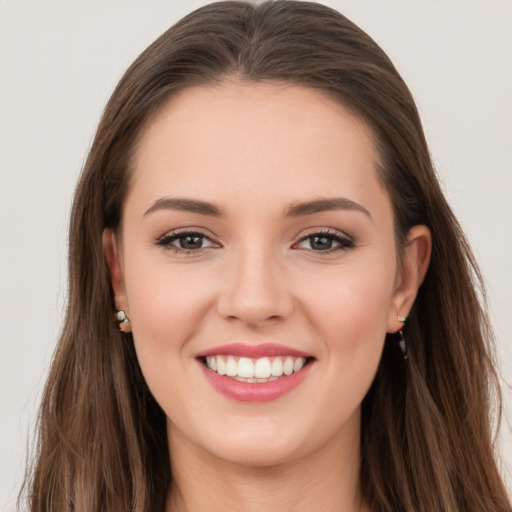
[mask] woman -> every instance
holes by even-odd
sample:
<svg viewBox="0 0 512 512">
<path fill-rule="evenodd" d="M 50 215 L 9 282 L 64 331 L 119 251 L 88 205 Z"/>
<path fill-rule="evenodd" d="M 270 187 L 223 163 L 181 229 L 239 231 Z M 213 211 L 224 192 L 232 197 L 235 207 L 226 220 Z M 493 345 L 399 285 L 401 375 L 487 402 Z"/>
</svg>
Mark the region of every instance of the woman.
<svg viewBox="0 0 512 512">
<path fill-rule="evenodd" d="M 40 447 L 31 487 L 31 510 L 352 510 L 356 511 L 511 510 L 493 457 L 489 419 L 490 396 L 496 380 L 487 345 L 492 336 L 472 281 L 480 278 L 471 253 L 437 183 L 413 99 L 390 61 L 371 39 L 341 15 L 325 7 L 305 2 L 274 2 L 255 6 L 240 2 L 227 2 L 199 8 L 165 33 L 138 58 L 122 78 L 105 111 L 76 193 L 71 223 L 69 309 L 42 405 Z"/>
</svg>

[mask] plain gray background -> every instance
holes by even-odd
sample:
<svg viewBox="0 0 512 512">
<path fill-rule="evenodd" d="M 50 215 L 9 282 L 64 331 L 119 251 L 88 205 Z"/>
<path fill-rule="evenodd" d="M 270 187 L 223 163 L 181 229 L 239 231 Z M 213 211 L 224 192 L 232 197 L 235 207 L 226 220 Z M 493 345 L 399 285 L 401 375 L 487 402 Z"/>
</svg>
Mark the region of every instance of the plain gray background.
<svg viewBox="0 0 512 512">
<path fill-rule="evenodd" d="M 142 49 L 180 17 L 206 1 L 72 1 L 52 1 L 0 0 L 0 465 L 0 511 L 13 512 L 17 490 L 22 480 L 27 445 L 32 439 L 35 416 L 47 370 L 63 318 L 66 295 L 66 239 L 69 210 L 75 184 L 104 105 L 121 74 Z M 505 411 L 500 448 L 509 474 L 512 462 L 511 406 L 512 358 L 512 4 L 510 0 L 335 0 L 323 2 L 340 10 L 370 34 L 392 58 L 414 94 L 423 119 L 433 158 L 447 195 L 469 237 L 487 280 L 503 375 L 510 384 L 503 389 L 508 405 Z"/>
</svg>

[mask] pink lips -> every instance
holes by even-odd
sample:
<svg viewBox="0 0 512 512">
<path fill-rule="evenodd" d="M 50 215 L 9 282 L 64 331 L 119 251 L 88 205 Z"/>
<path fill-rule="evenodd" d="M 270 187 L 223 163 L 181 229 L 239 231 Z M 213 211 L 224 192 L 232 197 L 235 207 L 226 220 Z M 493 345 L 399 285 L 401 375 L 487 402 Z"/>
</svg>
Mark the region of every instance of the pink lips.
<svg viewBox="0 0 512 512">
<path fill-rule="evenodd" d="M 195 357 L 204 357 L 210 355 L 229 355 L 252 358 L 285 356 L 300 357 L 306 358 L 311 357 L 311 355 L 297 350 L 280 345 L 269 343 L 255 345 L 251 345 L 239 343 L 232 343 L 213 348 L 200 353 Z"/>
<path fill-rule="evenodd" d="M 272 381 L 261 383 L 253 383 L 241 382 L 229 377 L 220 375 L 208 368 L 201 362 L 200 366 L 210 384 L 219 392 L 228 398 L 242 402 L 263 402 L 276 400 L 294 389 L 305 379 L 312 365 L 307 363 L 301 370 L 287 376 L 283 376 Z M 197 355 L 198 360 L 210 355 L 228 355 L 252 358 L 286 356 L 310 358 L 311 355 L 297 350 L 274 344 L 247 345 L 247 344 L 234 343 L 212 348 Z"/>
</svg>

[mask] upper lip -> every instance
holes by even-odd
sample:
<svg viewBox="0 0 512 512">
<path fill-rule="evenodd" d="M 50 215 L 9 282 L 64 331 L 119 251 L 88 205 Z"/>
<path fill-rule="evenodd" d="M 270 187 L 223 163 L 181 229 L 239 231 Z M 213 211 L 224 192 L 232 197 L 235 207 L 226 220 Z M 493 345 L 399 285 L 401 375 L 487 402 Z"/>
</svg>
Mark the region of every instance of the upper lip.
<svg viewBox="0 0 512 512">
<path fill-rule="evenodd" d="M 255 359 L 263 357 L 268 357 L 287 356 L 308 358 L 312 357 L 311 355 L 293 348 L 273 343 L 254 344 L 238 343 L 231 343 L 211 348 L 201 352 L 196 357 L 204 357 L 212 355 L 228 355 L 251 358 Z"/>
</svg>

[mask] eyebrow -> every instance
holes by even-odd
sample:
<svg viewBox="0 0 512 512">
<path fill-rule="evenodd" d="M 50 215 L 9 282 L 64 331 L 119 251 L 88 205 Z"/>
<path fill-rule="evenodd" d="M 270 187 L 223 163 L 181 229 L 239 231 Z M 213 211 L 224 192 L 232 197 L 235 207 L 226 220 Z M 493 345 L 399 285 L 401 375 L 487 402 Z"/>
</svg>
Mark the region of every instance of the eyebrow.
<svg viewBox="0 0 512 512">
<path fill-rule="evenodd" d="M 144 214 L 144 216 L 156 211 L 167 209 L 191 212 L 210 216 L 219 217 L 223 215 L 223 212 L 221 208 L 212 203 L 195 199 L 177 198 L 165 197 L 156 200 L 148 210 Z"/>
<path fill-rule="evenodd" d="M 361 205 L 349 199 L 341 197 L 321 199 L 294 204 L 287 208 L 284 214 L 285 217 L 298 217 L 334 210 L 352 210 L 361 212 L 370 218 L 372 218 L 368 210 Z"/>
<path fill-rule="evenodd" d="M 315 200 L 293 204 L 286 209 L 283 215 L 285 218 L 294 217 L 299 217 L 334 210 L 350 210 L 359 211 L 363 213 L 371 219 L 369 211 L 361 205 L 349 199 L 341 197 L 335 197 Z M 220 217 L 224 215 L 222 208 L 212 203 L 196 199 L 164 197 L 156 200 L 144 214 L 144 216 L 156 211 L 168 209 L 196 213 L 209 216 Z"/>
</svg>

